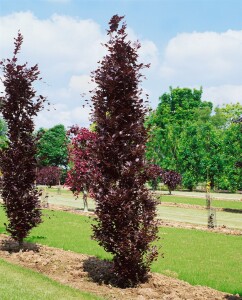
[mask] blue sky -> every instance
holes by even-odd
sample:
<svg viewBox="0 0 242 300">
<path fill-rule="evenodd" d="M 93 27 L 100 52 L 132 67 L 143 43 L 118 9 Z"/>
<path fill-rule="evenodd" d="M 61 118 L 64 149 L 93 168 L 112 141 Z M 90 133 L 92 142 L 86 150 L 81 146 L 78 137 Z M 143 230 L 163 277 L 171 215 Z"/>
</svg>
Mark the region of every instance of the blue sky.
<svg viewBox="0 0 242 300">
<path fill-rule="evenodd" d="M 97 61 L 102 58 L 104 51 L 100 45 L 106 38 L 105 31 L 110 17 L 114 14 L 124 15 L 127 23 L 129 36 L 132 40 L 139 39 L 142 45 L 140 56 L 140 60 L 153 63 L 151 69 L 146 72 L 147 79 L 142 86 L 149 93 L 151 106 L 155 108 L 158 103 L 158 97 L 169 90 L 169 86 L 174 86 L 195 88 L 204 87 L 203 99 L 212 101 L 214 106 L 232 102 L 242 102 L 242 25 L 241 21 L 242 7 L 242 1 L 237 0 L 67 0 L 0 0 L 0 34 L 1 40 L 0 57 L 9 57 L 13 48 L 13 39 L 19 28 L 24 36 L 24 44 L 22 49 L 21 58 L 33 64 L 38 62 L 43 77 L 46 83 L 38 86 L 39 92 L 46 94 L 56 110 L 42 112 L 36 121 L 37 126 L 49 127 L 61 122 L 67 126 L 78 124 L 83 126 L 88 124 L 88 108 L 83 109 L 80 93 L 89 91 L 92 86 L 88 84 L 90 72 L 97 67 Z"/>
</svg>

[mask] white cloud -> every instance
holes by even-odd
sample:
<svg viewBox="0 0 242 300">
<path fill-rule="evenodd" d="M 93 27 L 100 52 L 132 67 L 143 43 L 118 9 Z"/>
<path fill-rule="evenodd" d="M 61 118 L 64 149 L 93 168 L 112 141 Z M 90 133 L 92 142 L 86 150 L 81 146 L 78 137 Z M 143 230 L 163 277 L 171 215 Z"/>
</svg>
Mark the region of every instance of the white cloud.
<svg viewBox="0 0 242 300">
<path fill-rule="evenodd" d="M 155 69 L 158 65 L 159 62 L 158 57 L 158 49 L 155 44 L 155 43 L 149 40 L 143 40 L 141 46 L 140 50 L 139 48 L 140 57 L 140 61 L 147 64 L 148 63 L 152 64 L 151 65 L 151 69 Z"/>
<path fill-rule="evenodd" d="M 139 48 L 138 53 L 140 57 L 139 56 L 139 61 L 145 64 L 151 64 L 151 69 L 154 69 L 159 66 L 158 65 L 159 61 L 158 60 L 159 52 L 157 47 L 153 41 L 140 38 L 132 29 L 133 28 L 128 27 L 127 29 L 128 39 L 132 41 L 133 42 L 137 42 L 138 40 L 141 44 L 141 48 Z"/>
<path fill-rule="evenodd" d="M 59 123 L 69 126 L 76 124 L 83 126 L 89 126 L 89 108 L 82 108 L 83 101 L 80 95 L 82 93 L 88 94 L 88 91 L 93 88 L 93 84 L 89 85 L 90 78 L 87 74 L 96 68 L 96 63 L 102 56 L 104 52 L 101 42 L 105 41 L 105 36 L 101 31 L 99 25 L 95 22 L 91 20 L 80 20 L 65 16 L 54 15 L 49 19 L 42 20 L 37 18 L 30 12 L 16 13 L 0 18 L 1 53 L 0 57 L 9 57 L 13 51 L 13 38 L 16 37 L 19 28 L 24 37 L 23 47 L 20 55 L 21 61 L 28 61 L 32 65 L 38 62 L 41 74 L 46 84 L 38 85 L 38 92 L 47 96 L 52 105 L 49 112 L 47 109 L 40 113 L 36 120 L 36 127 L 51 127 Z"/>
<path fill-rule="evenodd" d="M 182 86 L 195 85 L 211 86 L 224 85 L 240 84 L 242 75 L 242 64 L 240 63 L 242 59 L 242 31 L 237 31 L 229 30 L 223 33 L 209 32 L 201 32 L 185 33 L 179 34 L 169 41 L 165 51 L 164 58 L 161 69 L 161 75 L 163 79 L 173 85 L 174 84 Z"/>
<path fill-rule="evenodd" d="M 73 91 L 79 92 L 81 95 L 82 93 L 88 95 L 90 90 L 91 92 L 96 86 L 96 84 L 95 83 L 91 81 L 91 77 L 88 75 L 84 75 L 76 76 L 78 75 L 73 75 L 70 80 L 69 84 L 69 88 Z"/>
<path fill-rule="evenodd" d="M 59 103 L 52 106 L 50 106 L 49 110 L 46 110 L 39 113 L 35 120 L 36 128 L 42 127 L 47 128 L 53 127 L 57 124 L 63 124 L 67 128 L 73 125 L 78 125 L 83 127 L 87 127 L 91 124 L 89 119 L 90 115 L 90 109 L 88 106 L 84 107 L 76 107 L 72 109 L 69 108 L 68 105 L 62 104 Z"/>
<path fill-rule="evenodd" d="M 1 54 L 5 57 L 12 53 L 13 43 L 13 39 L 17 34 L 19 28 L 24 37 L 24 41 L 22 51 L 22 55 L 25 59 L 34 63 L 39 62 L 42 72 L 48 73 L 50 77 L 59 76 L 67 72 L 79 72 L 88 71 L 95 66 L 97 61 L 104 52 L 100 43 L 104 41 L 104 37 L 98 24 L 92 20 L 84 20 L 76 19 L 66 16 L 61 16 L 56 14 L 52 15 L 50 19 L 46 19 L 42 20 L 37 18 L 30 12 L 20 12 L 0 18 L 1 26 L 0 25 L 1 45 Z"/>
<path fill-rule="evenodd" d="M 202 95 L 203 100 L 209 101 L 213 102 L 215 108 L 217 106 L 222 106 L 222 104 L 234 103 L 238 102 L 242 104 L 242 85 L 223 85 L 221 86 L 217 86 L 207 87 L 203 89 L 203 97 Z"/>
<path fill-rule="evenodd" d="M 30 65 L 38 63 L 41 74 L 46 84 L 38 85 L 37 93 L 47 96 L 49 101 L 55 105 L 57 111 L 46 112 L 42 112 L 36 120 L 37 127 L 41 126 L 46 127 L 52 126 L 56 123 L 62 123 L 68 126 L 80 122 L 88 124 L 87 111 L 82 109 L 83 100 L 79 94 L 87 93 L 95 87 L 93 83 L 89 84 L 90 80 L 89 73 L 97 68 L 97 63 L 104 55 L 106 50 L 101 44 L 107 40 L 106 32 L 100 28 L 99 24 L 90 19 L 84 20 L 68 16 L 55 14 L 47 19 L 39 19 L 31 11 L 20 12 L 0 17 L 0 33 L 1 39 L 0 58 L 9 58 L 13 52 L 13 38 L 17 36 L 18 29 L 20 30 L 24 37 L 22 49 L 19 57 L 22 62 L 28 61 Z M 145 63 L 152 62 L 152 68 L 157 68 L 158 62 L 158 50 L 156 46 L 152 41 L 146 40 L 141 40 L 140 61 Z M 131 29 L 133 36 L 133 40 L 137 40 L 136 35 Z M 62 1 L 60 0 L 48 0 L 51 1 Z M 146 80 L 146 90 L 148 85 Z"/>
</svg>

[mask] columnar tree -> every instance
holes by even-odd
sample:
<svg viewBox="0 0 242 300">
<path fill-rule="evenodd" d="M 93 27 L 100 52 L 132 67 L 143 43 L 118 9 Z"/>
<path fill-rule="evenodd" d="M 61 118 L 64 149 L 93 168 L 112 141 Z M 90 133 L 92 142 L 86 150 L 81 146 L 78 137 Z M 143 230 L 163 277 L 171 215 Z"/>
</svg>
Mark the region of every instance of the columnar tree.
<svg viewBox="0 0 242 300">
<path fill-rule="evenodd" d="M 94 163 L 93 148 L 92 150 L 93 143 L 96 138 L 96 133 L 90 131 L 86 128 L 79 128 L 78 126 L 74 126 L 66 133 L 71 140 L 68 148 L 69 152 L 69 159 L 70 169 L 67 174 L 66 182 L 65 183 L 70 189 L 77 198 L 81 192 L 83 193 L 84 211 L 88 211 L 87 194 L 90 190 L 91 184 L 95 172 L 97 175 L 96 164 Z"/>
<path fill-rule="evenodd" d="M 142 98 L 142 91 L 139 87 L 142 78 L 141 70 L 147 66 L 138 62 L 138 54 L 139 42 L 133 45 L 127 39 L 126 24 L 119 25 L 123 17 L 116 15 L 110 19 L 110 28 L 107 32 L 109 36 L 109 40 L 105 45 L 107 49 L 107 54 L 100 63 L 98 68 L 93 74 L 93 80 L 97 85 L 92 97 L 93 105 L 93 111 L 92 120 L 96 126 L 97 139 L 95 143 L 95 150 L 100 176 L 95 176 L 95 183 L 92 187 L 96 203 L 97 224 L 93 226 L 94 232 L 94 237 L 105 250 L 113 254 L 114 270 L 116 277 L 116 284 L 123 287 L 132 286 L 145 281 L 152 262 L 157 255 L 157 250 L 150 244 L 156 239 L 157 227 L 155 220 L 156 210 L 156 204 L 143 184 L 147 181 L 146 167 L 144 158 L 147 133 L 143 123 L 147 111 Z"/>
<path fill-rule="evenodd" d="M 34 127 L 33 119 L 42 108 L 45 100 L 44 96 L 36 96 L 36 92 L 32 84 L 39 79 L 39 74 L 38 66 L 28 67 L 27 63 L 23 64 L 18 64 L 17 54 L 20 50 L 23 40 L 21 33 L 18 33 L 15 43 L 14 55 L 12 59 L 2 60 L 1 65 L 4 76 L 2 81 L 5 88 L 5 94 L 0 98 L 1 102 L 0 109 L 8 127 L 7 138 L 7 147 L 1 150 L 0 160 L 3 176 L 2 197 L 4 202 L 4 206 L 8 219 L 7 230 L 11 235 L 15 239 L 19 242 L 20 247 L 22 247 L 23 239 L 29 234 L 30 230 L 41 222 L 41 215 L 39 198 L 39 194 L 34 184 L 36 176 L 36 142 L 33 135 Z"/>
</svg>

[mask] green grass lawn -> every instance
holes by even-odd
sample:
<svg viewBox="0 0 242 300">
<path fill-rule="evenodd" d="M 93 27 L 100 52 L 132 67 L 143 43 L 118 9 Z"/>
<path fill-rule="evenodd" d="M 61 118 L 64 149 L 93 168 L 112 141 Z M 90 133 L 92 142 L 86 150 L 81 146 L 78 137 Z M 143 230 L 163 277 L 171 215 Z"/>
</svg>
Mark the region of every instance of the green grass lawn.
<svg viewBox="0 0 242 300">
<path fill-rule="evenodd" d="M 161 202 L 178 203 L 187 204 L 204 206 L 205 208 L 206 204 L 206 199 L 204 198 L 196 198 L 179 196 L 169 195 L 163 195 L 158 197 Z M 219 208 L 224 208 L 233 209 L 242 210 L 242 201 L 224 200 L 212 200 L 212 207 Z"/>
<path fill-rule="evenodd" d="M 157 245 L 162 247 L 160 252 L 164 253 L 165 258 L 159 257 L 152 267 L 152 271 L 175 276 L 192 284 L 209 286 L 225 292 L 242 294 L 242 269 L 240 268 L 242 259 L 242 241 L 241 236 L 235 236 L 219 234 L 195 230 L 180 229 L 172 228 L 160 228 L 159 233 L 161 237 Z M 92 220 L 87 217 L 59 211 L 44 211 L 44 222 L 37 228 L 32 231 L 28 241 L 47 245 L 86 254 L 94 255 L 105 260 L 111 258 L 96 242 L 90 239 L 91 231 L 90 227 Z M 2 224 L 6 221 L 2 208 L 0 211 L 0 232 L 5 232 Z"/>
<path fill-rule="evenodd" d="M 27 300 L 68 300 L 76 299 L 91 300 L 95 300 L 102 299 L 93 295 L 86 293 L 80 291 L 61 284 L 43 275 L 28 269 L 18 266 L 11 264 L 0 259 L 1 280 L 0 289 L 0 300 L 21 300 L 19 299 Z"/>
</svg>

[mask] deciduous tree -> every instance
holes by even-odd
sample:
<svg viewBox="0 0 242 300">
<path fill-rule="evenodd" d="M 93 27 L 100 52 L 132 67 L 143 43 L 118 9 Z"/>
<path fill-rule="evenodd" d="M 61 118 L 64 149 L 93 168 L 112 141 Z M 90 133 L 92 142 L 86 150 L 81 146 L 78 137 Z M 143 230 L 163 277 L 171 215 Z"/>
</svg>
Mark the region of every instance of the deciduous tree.
<svg viewBox="0 0 242 300">
<path fill-rule="evenodd" d="M 123 17 L 116 15 L 110 19 L 109 40 L 106 44 L 107 54 L 102 60 L 98 68 L 93 74 L 93 80 L 97 85 L 92 98 L 94 108 L 92 119 L 96 126 L 97 139 L 95 143 L 95 150 L 100 176 L 96 176 L 93 191 L 96 203 L 97 224 L 93 226 L 94 232 L 94 237 L 105 250 L 113 254 L 114 269 L 113 273 L 116 278 L 116 284 L 123 287 L 134 286 L 140 282 L 144 282 L 147 278 L 151 263 L 157 255 L 157 250 L 150 244 L 156 239 L 157 229 L 155 218 L 156 212 L 156 203 L 151 197 L 145 186 L 147 178 L 144 156 L 147 133 L 143 123 L 147 112 L 139 85 L 142 79 L 141 70 L 147 66 L 138 62 L 138 53 L 139 43 L 133 45 L 128 41 L 126 31 L 126 24 L 119 25 Z"/>
<path fill-rule="evenodd" d="M 171 193 L 177 186 L 177 185 L 181 184 L 181 182 L 182 178 L 180 174 L 172 170 L 167 170 L 163 172 L 162 178 L 165 185 L 167 185 L 170 195 Z"/>
<path fill-rule="evenodd" d="M 4 206 L 8 219 L 7 230 L 11 235 L 15 239 L 19 242 L 20 247 L 22 247 L 23 239 L 29 234 L 30 230 L 41 222 L 41 215 L 39 198 L 39 194 L 34 185 L 36 174 L 36 141 L 33 134 L 34 128 L 34 123 L 33 119 L 42 108 L 45 100 L 44 96 L 36 96 L 36 92 L 33 86 L 34 81 L 39 80 L 39 74 L 38 66 L 28 67 L 27 63 L 21 65 L 18 62 L 17 55 L 20 50 L 23 40 L 23 35 L 19 32 L 15 42 L 14 56 L 10 59 L 2 60 L 1 65 L 3 72 L 3 84 L 5 89 L 5 93 L 0 99 L 1 103 L 0 108 L 3 117 L 7 124 L 8 128 L 7 137 L 7 147 L 1 150 L 0 159 L 3 176 L 2 197 L 4 202 Z"/>
<path fill-rule="evenodd" d="M 150 137 L 147 144 L 147 150 L 146 155 L 148 160 L 153 161 L 164 169 L 174 170 L 180 172 L 179 148 L 180 138 L 182 133 L 186 128 L 190 124 L 197 121 L 197 119 L 210 114 L 212 109 L 212 103 L 201 100 L 202 93 L 202 89 L 199 90 L 195 89 L 194 90 L 187 88 L 170 88 L 170 92 L 162 95 L 159 99 L 160 101 L 157 108 L 153 111 L 150 114 L 146 121 L 146 124 L 149 129 L 149 133 Z"/>
<path fill-rule="evenodd" d="M 54 185 L 58 185 L 60 181 L 61 171 L 62 170 L 58 167 L 54 166 L 45 166 L 47 167 L 42 167 L 38 169 L 37 170 L 37 176 L 36 180 L 37 184 L 44 185 L 46 185 L 50 187 Z"/>
<path fill-rule="evenodd" d="M 93 152 L 93 143 L 96 138 L 96 133 L 90 131 L 86 128 L 80 128 L 77 126 L 73 126 L 67 133 L 70 139 L 69 150 L 69 162 L 71 167 L 67 174 L 66 184 L 74 194 L 74 195 L 78 197 L 80 192 L 83 192 L 84 211 L 88 211 L 87 194 L 90 191 L 91 183 L 93 180 L 94 175 L 98 173 L 95 162 Z"/>
<path fill-rule="evenodd" d="M 38 147 L 37 157 L 40 165 L 45 166 L 56 166 L 66 168 L 68 160 L 68 149 L 67 151 L 68 142 L 64 125 L 60 124 L 46 130 L 42 129 L 41 128 L 37 134 L 39 134 Z"/>
</svg>

